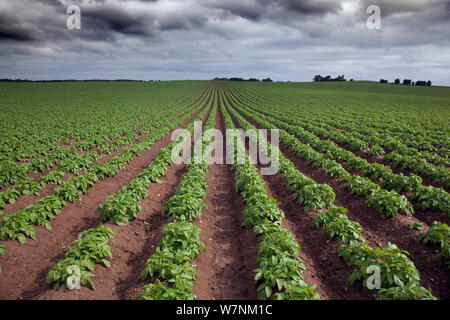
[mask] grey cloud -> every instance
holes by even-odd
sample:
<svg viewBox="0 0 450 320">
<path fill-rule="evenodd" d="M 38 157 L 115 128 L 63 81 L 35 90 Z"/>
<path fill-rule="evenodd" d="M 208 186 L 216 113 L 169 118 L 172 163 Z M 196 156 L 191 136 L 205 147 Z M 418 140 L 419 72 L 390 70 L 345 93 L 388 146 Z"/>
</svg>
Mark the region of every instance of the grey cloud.
<svg viewBox="0 0 450 320">
<path fill-rule="evenodd" d="M 272 20 L 270 19 L 278 18 L 282 15 L 289 17 L 301 15 L 306 16 L 313 15 L 311 16 L 323 15 L 330 13 L 338 13 L 342 8 L 340 1 L 334 0 L 230 0 L 226 1 L 216 0 L 201 0 L 201 3 L 209 7 L 228 11 L 230 14 L 251 20 L 257 21 L 263 19 Z"/>
<path fill-rule="evenodd" d="M 105 34 L 112 31 L 127 35 L 154 37 L 158 32 L 174 30 L 188 30 L 192 28 L 200 27 L 206 23 L 207 18 L 199 14 L 192 11 L 182 12 L 170 12 L 166 13 L 158 7 L 137 7 L 133 6 L 138 2 L 149 3 L 157 3 L 157 0 L 152 0 L 144 1 L 139 1 L 109 2 L 105 1 L 102 5 L 91 6 L 87 5 L 82 7 L 83 19 L 85 19 L 87 29 L 102 29 Z"/>
<path fill-rule="evenodd" d="M 143 17 L 138 15 L 134 15 L 126 11 L 119 8 L 104 6 L 97 6 L 94 8 L 82 8 L 82 16 L 84 25 L 84 29 L 91 30 L 102 30 L 105 34 L 111 31 L 119 32 L 119 33 L 131 35 L 150 35 L 149 26 Z"/>
<path fill-rule="evenodd" d="M 307 15 L 320 15 L 328 13 L 337 13 L 342 9 L 342 5 L 340 1 L 334 0 L 276 0 L 275 3 L 280 6 L 292 11 Z M 264 2 L 269 3 L 273 3 L 273 1 L 264 0 Z"/>
<path fill-rule="evenodd" d="M 19 18 L 17 15 L 9 15 L 3 12 L 0 12 L 0 41 L 5 41 L 9 40 L 16 41 L 34 41 L 37 39 L 34 33 L 30 29 L 23 27 Z"/>
<path fill-rule="evenodd" d="M 242 17 L 243 18 L 256 21 L 260 19 L 263 15 L 267 6 L 264 2 L 256 0 L 230 0 L 226 1 L 216 0 L 200 0 L 200 3 L 205 6 L 216 9 L 220 9 L 226 11 L 229 15 Z"/>
<path fill-rule="evenodd" d="M 188 30 L 192 28 L 199 28 L 207 22 L 207 17 L 194 11 L 178 12 L 164 12 L 164 8 L 150 6 L 156 4 L 158 0 L 141 1 L 97 0 L 90 1 L 86 0 L 73 1 L 69 0 L 39 0 L 31 4 L 33 10 L 29 9 L 21 12 L 20 16 L 14 12 L 23 8 L 27 8 L 28 2 L 21 0 L 16 0 L 7 12 L 0 12 L 0 41 L 38 41 L 42 43 L 47 42 L 70 40 L 80 38 L 92 41 L 116 41 L 117 35 L 145 37 L 150 39 L 165 31 L 178 30 Z M 65 22 L 67 18 L 66 9 L 69 4 L 77 4 L 81 6 L 82 29 L 71 33 L 66 27 Z"/>
<path fill-rule="evenodd" d="M 414 13 L 418 14 L 435 9 L 435 8 L 439 7 L 448 9 L 450 6 L 450 0 L 398 0 L 394 1 L 388 0 L 360 0 L 361 9 L 367 8 L 370 5 L 377 5 L 380 7 L 383 18 L 397 14 L 401 14 Z"/>
<path fill-rule="evenodd" d="M 430 78 L 435 83 L 450 84 L 448 56 L 450 52 L 449 0 L 399 0 L 395 1 L 377 0 L 347 0 L 341 1 L 303 0 L 94 0 L 92 5 L 88 0 L 1 0 L 0 5 L 0 77 L 45 78 L 83 78 L 194 79 L 236 75 L 262 77 L 271 76 L 276 79 L 309 81 L 315 73 L 345 74 L 354 78 L 406 77 L 417 78 Z M 82 30 L 68 31 L 64 23 L 67 16 L 65 9 L 70 2 L 80 4 L 82 9 Z M 370 4 L 379 4 L 382 10 L 382 30 L 372 32 L 366 28 L 366 7 Z M 348 11 L 348 3 L 358 3 Z"/>
</svg>

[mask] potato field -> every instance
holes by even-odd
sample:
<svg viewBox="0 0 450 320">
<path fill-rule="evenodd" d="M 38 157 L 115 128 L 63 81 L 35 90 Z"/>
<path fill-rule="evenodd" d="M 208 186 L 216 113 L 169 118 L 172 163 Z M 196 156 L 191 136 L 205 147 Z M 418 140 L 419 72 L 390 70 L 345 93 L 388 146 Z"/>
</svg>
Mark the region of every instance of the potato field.
<svg viewBox="0 0 450 320">
<path fill-rule="evenodd" d="M 274 83 L 226 81 L 164 81 L 158 82 L 108 82 L 0 83 L 0 299 L 53 300 L 69 299 L 146 300 L 376 300 L 450 300 L 450 89 L 445 87 L 421 87 L 388 85 L 366 82 L 306 83 Z M 181 142 L 199 147 L 201 158 L 186 154 L 179 149 Z M 275 156 L 278 171 L 267 175 L 261 173 L 268 165 L 262 158 Z M 243 158 L 242 162 L 217 162 L 219 149 L 226 150 L 228 159 Z M 232 128 L 255 133 L 243 136 L 227 134 Z M 182 154 L 190 161 L 174 162 L 173 153 Z M 190 134 L 187 138 L 173 136 L 178 128 Z M 261 152 L 256 159 L 250 155 L 253 146 Z"/>
</svg>

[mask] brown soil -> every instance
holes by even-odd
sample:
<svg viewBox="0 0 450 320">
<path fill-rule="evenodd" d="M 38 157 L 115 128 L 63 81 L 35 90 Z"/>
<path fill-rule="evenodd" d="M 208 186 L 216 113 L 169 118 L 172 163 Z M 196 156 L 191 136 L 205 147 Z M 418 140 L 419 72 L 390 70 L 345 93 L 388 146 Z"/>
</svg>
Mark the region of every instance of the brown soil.
<svg viewBox="0 0 450 320">
<path fill-rule="evenodd" d="M 253 278 L 253 271 L 256 266 L 256 239 L 251 230 L 244 229 L 240 226 L 243 221 L 242 213 L 244 206 L 237 194 L 233 189 L 234 183 L 234 176 L 231 170 L 231 165 L 221 164 L 215 164 L 210 166 L 206 180 L 208 187 L 205 202 L 207 209 L 203 212 L 201 220 L 196 223 L 202 230 L 200 237 L 206 246 L 206 252 L 202 252 L 194 263 L 196 267 L 198 277 L 194 284 L 194 293 L 199 300 L 213 299 L 218 300 L 234 300 L 257 299 L 256 288 Z M 225 128 L 219 108 L 216 117 L 216 128 L 224 132 Z"/>
</svg>

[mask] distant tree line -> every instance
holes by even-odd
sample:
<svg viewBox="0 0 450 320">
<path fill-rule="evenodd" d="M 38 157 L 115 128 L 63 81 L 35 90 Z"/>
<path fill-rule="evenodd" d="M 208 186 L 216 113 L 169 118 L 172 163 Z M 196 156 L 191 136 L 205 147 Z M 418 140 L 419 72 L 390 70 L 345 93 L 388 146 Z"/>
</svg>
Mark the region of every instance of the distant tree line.
<svg viewBox="0 0 450 320">
<path fill-rule="evenodd" d="M 402 83 L 403 85 L 407 85 L 424 86 L 431 86 L 432 84 L 432 82 L 430 80 L 426 81 L 421 80 L 414 82 L 410 79 L 404 79 Z M 397 85 L 400 85 L 401 81 L 399 78 L 395 79 L 393 83 Z M 380 79 L 380 83 L 388 83 L 388 80 L 382 79 Z"/>
<path fill-rule="evenodd" d="M 0 79 L 0 82 L 144 82 L 147 80 L 142 80 L 122 79 L 116 79 L 112 80 L 98 79 L 76 80 L 74 79 L 54 80 L 38 80 L 18 79 Z M 148 80 L 148 82 L 159 81 L 161 80 Z"/>
<path fill-rule="evenodd" d="M 274 81 L 270 78 L 266 78 L 261 80 L 254 78 L 245 79 L 240 77 L 222 78 L 217 77 L 212 80 L 221 81 L 240 81 L 257 82 L 272 82 Z"/>
<path fill-rule="evenodd" d="M 320 76 L 322 75 L 316 75 L 313 79 L 314 82 L 319 82 L 336 81 L 347 81 L 344 76 L 345 75 L 341 75 L 335 78 L 331 78 L 330 74 L 325 77 Z"/>
</svg>

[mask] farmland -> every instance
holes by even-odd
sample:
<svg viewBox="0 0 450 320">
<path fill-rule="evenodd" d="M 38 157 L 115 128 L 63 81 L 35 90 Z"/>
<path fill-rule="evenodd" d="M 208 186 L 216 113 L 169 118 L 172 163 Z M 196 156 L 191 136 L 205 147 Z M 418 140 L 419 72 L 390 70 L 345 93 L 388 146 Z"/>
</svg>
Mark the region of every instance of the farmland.
<svg viewBox="0 0 450 320">
<path fill-rule="evenodd" d="M 1 83 L 0 88 L 0 238 L 0 299 L 157 299 L 276 299 L 301 300 L 450 299 L 450 89 L 443 87 L 422 87 L 387 85 L 365 82 L 337 83 L 262 83 L 219 81 L 174 81 L 170 82 L 119 82 Z M 173 131 L 183 128 L 190 133 L 188 144 L 200 143 L 203 157 L 200 162 L 176 164 L 171 156 L 181 140 L 172 138 Z M 277 154 L 279 169 L 274 175 L 261 175 L 261 169 L 267 165 L 259 159 L 250 159 L 250 148 L 255 145 L 262 146 L 266 156 Z M 260 131 L 244 139 L 226 136 L 226 129 L 278 129 L 279 145 Z M 210 160 L 220 145 L 234 156 L 244 155 L 244 163 L 214 163 Z M 204 133 L 209 129 L 218 129 L 227 138 L 219 141 Z M 374 270 L 380 273 L 378 288 L 372 287 Z M 80 290 L 68 290 L 75 278 L 80 280 Z M 203 135 L 196 135 L 195 121 L 201 122 Z"/>
</svg>

